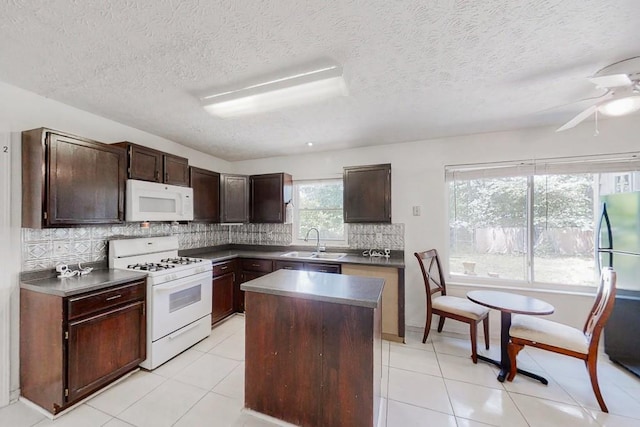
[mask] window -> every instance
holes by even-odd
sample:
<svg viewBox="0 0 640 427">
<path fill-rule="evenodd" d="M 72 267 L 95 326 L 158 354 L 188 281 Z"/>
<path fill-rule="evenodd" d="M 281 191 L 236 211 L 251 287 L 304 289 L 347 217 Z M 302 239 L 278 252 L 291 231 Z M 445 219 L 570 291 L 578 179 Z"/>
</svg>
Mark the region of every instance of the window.
<svg viewBox="0 0 640 427">
<path fill-rule="evenodd" d="M 346 229 L 343 219 L 343 179 L 328 179 L 326 180 L 304 181 L 295 181 L 294 186 L 294 198 L 293 202 L 294 210 L 294 239 L 298 243 L 303 243 L 309 228 L 317 228 L 319 231 L 321 243 L 335 246 L 347 244 Z M 315 238 L 315 233 L 311 233 L 311 237 Z"/>
<path fill-rule="evenodd" d="M 553 159 L 507 164 L 451 166 L 446 168 L 449 199 L 449 272 L 455 279 L 510 285 L 533 284 L 555 288 L 559 285 L 595 286 L 597 282 L 595 243 L 600 211 L 600 196 L 611 193 L 633 191 L 640 178 L 640 161 L 634 156 L 626 155 L 621 158 L 607 158 Z"/>
</svg>

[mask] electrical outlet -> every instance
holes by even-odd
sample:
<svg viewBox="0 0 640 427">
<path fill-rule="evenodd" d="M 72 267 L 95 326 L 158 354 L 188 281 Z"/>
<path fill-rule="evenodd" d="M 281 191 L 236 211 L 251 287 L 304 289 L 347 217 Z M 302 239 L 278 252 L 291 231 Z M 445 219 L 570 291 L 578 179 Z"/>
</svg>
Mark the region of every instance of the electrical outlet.
<svg viewBox="0 0 640 427">
<path fill-rule="evenodd" d="M 376 232 L 375 237 L 377 242 L 381 242 L 382 240 L 382 233 L 380 232 Z"/>
<path fill-rule="evenodd" d="M 421 214 L 421 210 L 420 206 L 413 206 L 413 216 L 420 216 Z"/>
<path fill-rule="evenodd" d="M 69 249 L 69 244 L 65 242 L 54 242 L 53 245 L 53 255 L 57 257 L 66 256 L 68 255 Z"/>
</svg>

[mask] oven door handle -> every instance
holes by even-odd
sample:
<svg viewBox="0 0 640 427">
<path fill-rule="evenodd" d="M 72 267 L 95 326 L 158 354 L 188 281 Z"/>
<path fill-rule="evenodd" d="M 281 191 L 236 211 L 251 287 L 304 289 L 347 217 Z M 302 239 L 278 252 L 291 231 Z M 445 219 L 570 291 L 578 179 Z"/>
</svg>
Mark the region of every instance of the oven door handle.
<svg viewBox="0 0 640 427">
<path fill-rule="evenodd" d="M 155 286 L 155 290 L 162 292 L 170 291 L 174 290 L 178 288 L 185 287 L 185 285 L 193 284 L 195 282 L 189 281 L 188 282 L 184 282 L 175 284 L 170 286 L 158 285 Z"/>
<path fill-rule="evenodd" d="M 174 339 L 183 334 L 199 326 L 199 324 L 200 323 L 196 322 L 175 332 L 169 335 L 168 336 L 169 339 Z"/>
</svg>

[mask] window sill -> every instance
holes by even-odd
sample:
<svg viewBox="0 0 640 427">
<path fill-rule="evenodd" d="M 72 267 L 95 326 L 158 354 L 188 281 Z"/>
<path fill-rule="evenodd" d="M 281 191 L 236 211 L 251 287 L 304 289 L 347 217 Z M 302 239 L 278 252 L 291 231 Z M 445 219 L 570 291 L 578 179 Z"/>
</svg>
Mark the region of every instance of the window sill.
<svg viewBox="0 0 640 427">
<path fill-rule="evenodd" d="M 586 286 L 582 287 L 571 285 L 558 285 L 561 286 L 566 286 L 568 289 L 552 289 L 536 286 L 536 284 L 519 286 L 517 285 L 509 285 L 497 283 L 470 283 L 463 281 L 450 280 L 446 282 L 448 287 L 483 289 L 490 290 L 502 290 L 524 292 L 531 292 L 566 295 L 585 296 L 593 297 L 596 292 L 596 287 L 591 288 Z"/>
</svg>

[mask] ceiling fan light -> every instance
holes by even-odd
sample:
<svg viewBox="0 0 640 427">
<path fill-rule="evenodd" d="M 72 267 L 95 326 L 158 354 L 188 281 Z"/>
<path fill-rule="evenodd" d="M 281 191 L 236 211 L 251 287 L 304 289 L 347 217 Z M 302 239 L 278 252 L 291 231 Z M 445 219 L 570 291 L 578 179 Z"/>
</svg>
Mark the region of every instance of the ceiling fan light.
<svg viewBox="0 0 640 427">
<path fill-rule="evenodd" d="M 597 109 L 602 113 L 609 116 L 620 116 L 624 115 L 640 110 L 640 95 L 635 95 L 622 98 L 614 99 L 603 104 Z"/>
</svg>

